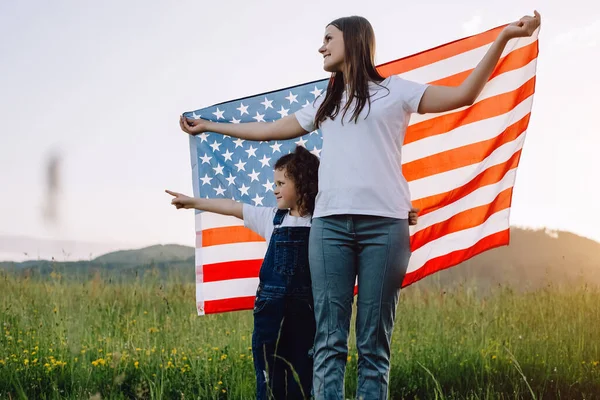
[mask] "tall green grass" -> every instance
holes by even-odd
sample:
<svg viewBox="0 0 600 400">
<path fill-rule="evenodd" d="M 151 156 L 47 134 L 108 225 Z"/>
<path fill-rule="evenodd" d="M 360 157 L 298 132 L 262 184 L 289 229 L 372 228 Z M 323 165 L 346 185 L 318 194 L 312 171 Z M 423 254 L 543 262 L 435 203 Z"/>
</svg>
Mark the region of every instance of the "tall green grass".
<svg viewBox="0 0 600 400">
<path fill-rule="evenodd" d="M 25 279 L 3 273 L 0 278 L 0 398 L 152 398 L 251 399 L 254 395 L 254 374 L 251 350 L 252 312 L 238 312 L 200 317 L 196 315 L 194 285 L 175 279 L 165 282 L 148 275 L 142 280 L 113 284 L 99 277 L 83 281 L 65 279 L 55 272 L 49 280 Z M 397 311 L 397 321 L 393 339 L 390 398 L 447 399 L 591 399 L 600 396 L 600 291 L 585 287 L 566 289 L 551 287 L 531 293 L 515 292 L 508 288 L 498 288 L 485 296 L 477 295 L 474 287 L 462 286 L 447 292 L 418 283 L 404 290 Z M 351 398 L 356 390 L 357 355 L 352 334 L 347 364 L 346 397 Z"/>
</svg>

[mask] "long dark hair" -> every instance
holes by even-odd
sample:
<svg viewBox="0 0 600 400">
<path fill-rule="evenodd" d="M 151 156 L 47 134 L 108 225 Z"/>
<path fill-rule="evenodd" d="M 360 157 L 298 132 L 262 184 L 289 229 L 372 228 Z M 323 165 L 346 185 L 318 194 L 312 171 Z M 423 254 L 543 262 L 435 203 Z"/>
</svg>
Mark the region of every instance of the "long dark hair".
<svg viewBox="0 0 600 400">
<path fill-rule="evenodd" d="M 315 127 L 319 128 L 321 122 L 328 118 L 334 119 L 339 113 L 343 90 L 348 89 L 348 100 L 342 110 L 342 121 L 350 107 L 356 99 L 351 121 L 357 122 L 360 113 L 367 103 L 370 111 L 371 100 L 369 93 L 369 82 L 381 83 L 384 79 L 375 68 L 375 37 L 373 29 L 368 20 L 359 16 L 352 16 L 337 19 L 328 24 L 334 26 L 342 32 L 344 41 L 345 63 L 345 71 L 333 72 L 329 80 L 326 95 L 315 116 Z"/>
<path fill-rule="evenodd" d="M 276 161 L 274 169 L 279 170 L 284 169 L 288 178 L 294 181 L 298 197 L 297 204 L 300 215 L 313 214 L 315 206 L 315 201 L 318 190 L 318 170 L 320 163 L 319 158 L 301 146 L 297 146 L 294 152 L 283 156 Z"/>
</svg>

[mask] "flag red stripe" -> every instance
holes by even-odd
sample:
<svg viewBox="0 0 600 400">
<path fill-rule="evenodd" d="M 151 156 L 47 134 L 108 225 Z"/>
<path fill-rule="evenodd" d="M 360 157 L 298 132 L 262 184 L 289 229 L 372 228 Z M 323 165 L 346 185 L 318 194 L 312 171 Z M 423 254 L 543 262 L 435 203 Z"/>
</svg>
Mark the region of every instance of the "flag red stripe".
<svg viewBox="0 0 600 400">
<path fill-rule="evenodd" d="M 403 174 L 408 181 L 412 181 L 466 166 L 479 163 L 483 161 L 499 147 L 516 139 L 527 129 L 530 117 L 530 113 L 507 128 L 499 135 L 493 138 L 446 151 L 403 164 L 402 169 Z"/>
<path fill-rule="evenodd" d="M 501 26 L 486 32 L 439 46 L 435 48 L 383 64 L 377 67 L 378 72 L 385 77 L 402 73 L 434 63 L 475 49 L 493 42 L 505 26 Z"/>
<path fill-rule="evenodd" d="M 435 224 L 417 232 L 411 236 L 411 251 L 415 251 L 430 242 L 438 239 L 446 235 L 474 227 L 482 224 L 493 214 L 502 210 L 509 208 L 511 204 L 512 187 L 506 189 L 497 195 L 495 199 L 490 203 L 472 208 L 461 212 L 444 221 Z"/>
<path fill-rule="evenodd" d="M 465 110 L 455 112 L 446 114 L 417 123 L 408 127 L 404 143 L 405 145 L 425 138 L 445 133 L 458 127 L 481 120 L 501 115 L 510 111 L 521 102 L 533 94 L 535 86 L 535 76 L 520 87 L 510 92 L 505 93 L 482 100 Z"/>
<path fill-rule="evenodd" d="M 471 258 L 476 255 L 493 248 L 509 244 L 509 229 L 504 230 L 483 238 L 474 245 L 466 249 L 458 250 L 445 255 L 428 260 L 421 268 L 406 274 L 402 284 L 403 288 L 429 275 L 444 269 L 452 267 Z"/>
<path fill-rule="evenodd" d="M 253 309 L 254 306 L 255 296 L 249 296 L 245 297 L 241 297 L 222 299 L 218 300 L 204 301 L 204 310 L 205 314 L 209 314 L 233 311 L 246 310 Z"/>
<path fill-rule="evenodd" d="M 483 171 L 468 183 L 460 187 L 447 192 L 434 195 L 412 201 L 413 206 L 420 209 L 420 215 L 424 215 L 448 205 L 466 196 L 481 187 L 499 182 L 510 169 L 517 168 L 522 150 L 518 150 L 510 159 L 503 163 L 491 167 Z"/>
<path fill-rule="evenodd" d="M 205 264 L 202 269 L 203 281 L 205 283 L 231 279 L 253 278 L 258 276 L 263 259 L 257 259 L 255 260 L 247 260 L 224 262 L 209 264 Z"/>
</svg>

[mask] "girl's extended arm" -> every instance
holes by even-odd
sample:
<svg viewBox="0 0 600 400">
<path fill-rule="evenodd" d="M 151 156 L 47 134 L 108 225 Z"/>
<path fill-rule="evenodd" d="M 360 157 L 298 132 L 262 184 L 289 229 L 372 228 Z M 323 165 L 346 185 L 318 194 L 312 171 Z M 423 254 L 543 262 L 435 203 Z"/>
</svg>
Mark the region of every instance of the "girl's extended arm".
<svg viewBox="0 0 600 400">
<path fill-rule="evenodd" d="M 465 80 L 460 86 L 453 87 L 433 85 L 429 86 L 425 91 L 422 97 L 417 111 L 422 114 L 427 113 L 435 113 L 453 110 L 465 106 L 472 105 L 480 94 L 496 66 L 508 41 L 514 38 L 531 36 L 541 23 L 541 16 L 536 10 L 533 17 L 529 16 L 525 16 L 518 21 L 507 26 L 499 35 L 478 65 Z"/>
<path fill-rule="evenodd" d="M 171 203 L 178 209 L 182 208 L 189 209 L 194 208 L 199 210 L 237 217 L 238 219 L 243 219 L 243 204 L 230 199 L 205 199 L 186 196 L 186 195 L 168 190 L 165 192 L 173 196 Z"/>
</svg>

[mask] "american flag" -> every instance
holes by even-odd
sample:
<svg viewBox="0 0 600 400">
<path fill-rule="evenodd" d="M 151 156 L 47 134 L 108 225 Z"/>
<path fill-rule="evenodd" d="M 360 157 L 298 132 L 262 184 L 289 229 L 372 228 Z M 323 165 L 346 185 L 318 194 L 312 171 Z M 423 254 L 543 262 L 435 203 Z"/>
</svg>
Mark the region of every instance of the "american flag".
<svg viewBox="0 0 600 400">
<path fill-rule="evenodd" d="M 510 40 L 487 85 L 472 106 L 444 113 L 412 116 L 406 134 L 403 150 L 403 173 L 409 184 L 413 205 L 421 209 L 417 226 L 411 228 L 411 260 L 402 286 L 409 285 L 437 271 L 454 266 L 486 250 L 509 243 L 509 217 L 514 181 L 531 113 L 535 85 L 538 50 L 538 31 L 531 37 Z M 279 158 L 301 144 L 319 157 L 322 145 L 321 132 L 316 131 L 294 140 L 269 142 L 250 142 L 209 132 L 189 138 L 195 197 L 228 198 L 260 206 L 275 206 L 273 191 L 273 164 Z M 196 212 L 196 262 L 197 310 L 200 315 L 252 308 L 258 281 L 258 274 L 267 245 L 261 237 L 245 228 L 241 220 L 205 212 Z M 504 26 L 378 66 L 382 76 L 397 75 L 409 80 L 449 86 L 459 85 L 477 65 Z M 215 105 L 183 114 L 188 117 L 201 118 L 224 123 L 272 121 L 293 113 L 309 104 L 327 88 L 325 79 Z"/>
</svg>

